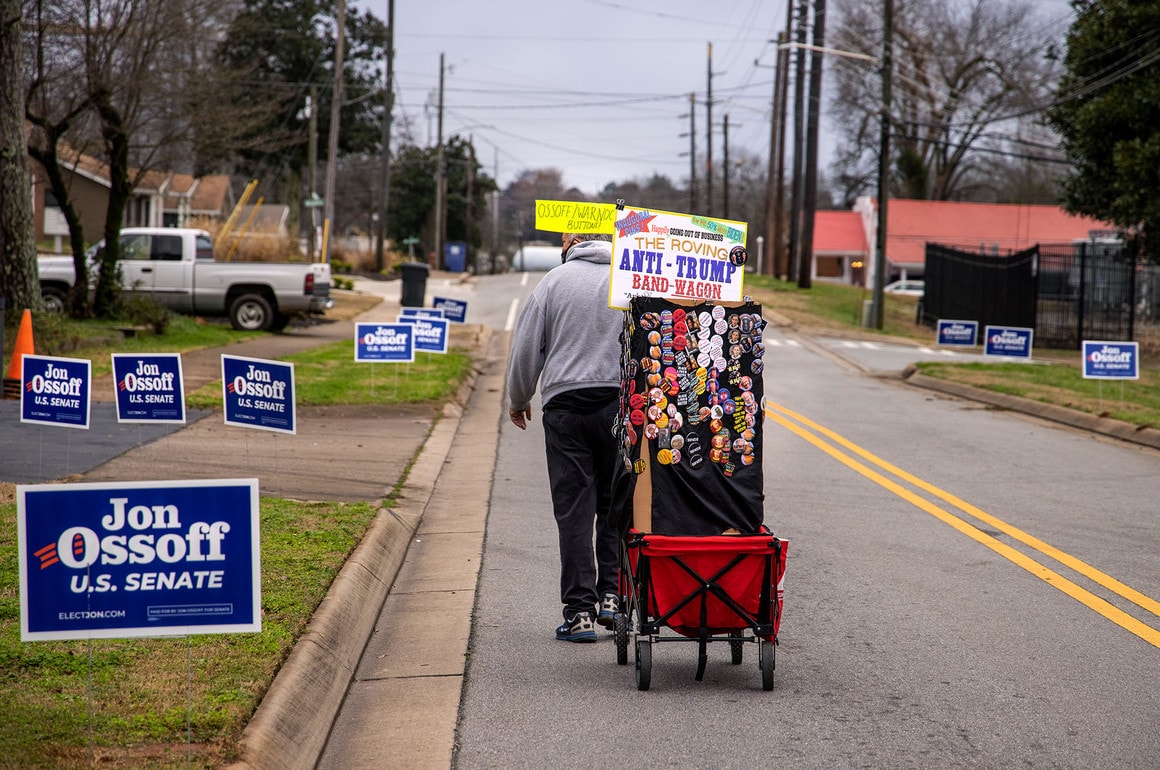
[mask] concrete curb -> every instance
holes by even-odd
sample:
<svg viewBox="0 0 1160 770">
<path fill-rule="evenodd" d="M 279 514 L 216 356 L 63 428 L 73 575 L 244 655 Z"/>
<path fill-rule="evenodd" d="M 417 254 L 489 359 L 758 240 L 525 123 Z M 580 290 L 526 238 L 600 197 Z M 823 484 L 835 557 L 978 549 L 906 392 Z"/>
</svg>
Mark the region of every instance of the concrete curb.
<svg viewBox="0 0 1160 770">
<path fill-rule="evenodd" d="M 246 728 L 239 745 L 241 760 L 231 768 L 313 768 L 325 745 L 329 730 L 359 661 L 366 639 L 374 625 L 375 614 L 366 612 L 366 607 L 382 605 L 420 521 L 418 516 L 404 517 L 384 508 L 337 577 L 306 630 L 292 650 Z M 299 697 L 303 693 L 312 693 L 310 699 Z"/>
<path fill-rule="evenodd" d="M 1129 423 L 1009 395 L 930 377 L 914 371 L 903 374 L 903 381 L 910 385 L 1018 412 L 1160 450 L 1160 430 L 1148 427 L 1139 428 Z"/>
<path fill-rule="evenodd" d="M 464 408 L 479 378 L 480 366 L 474 361 L 469 375 L 430 432 L 399 493 L 395 509 L 382 509 L 339 573 L 244 730 L 238 746 L 240 759 L 229 766 L 230 770 L 264 770 L 268 768 L 312 768 L 316 766 L 377 619 L 417 531 L 456 434 Z M 492 330 L 482 327 L 473 343 L 473 351 L 486 351 Z"/>
</svg>

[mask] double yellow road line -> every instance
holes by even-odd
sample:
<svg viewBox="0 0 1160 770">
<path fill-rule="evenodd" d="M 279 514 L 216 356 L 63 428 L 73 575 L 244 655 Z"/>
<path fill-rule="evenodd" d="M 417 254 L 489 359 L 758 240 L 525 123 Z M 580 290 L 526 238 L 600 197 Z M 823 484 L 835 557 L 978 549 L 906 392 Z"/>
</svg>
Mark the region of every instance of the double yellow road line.
<svg viewBox="0 0 1160 770">
<path fill-rule="evenodd" d="M 1160 603 L 1074 557 L 887 462 L 838 434 L 782 406 L 767 401 L 764 407 L 766 416 L 848 467 L 988 548 L 1118 625 L 1160 649 L 1160 630 L 1144 623 L 1041 563 L 983 531 L 963 517 L 926 499 L 875 469 L 871 465 L 957 509 L 966 515 L 1052 559 L 1130 602 L 1160 618 Z"/>
</svg>

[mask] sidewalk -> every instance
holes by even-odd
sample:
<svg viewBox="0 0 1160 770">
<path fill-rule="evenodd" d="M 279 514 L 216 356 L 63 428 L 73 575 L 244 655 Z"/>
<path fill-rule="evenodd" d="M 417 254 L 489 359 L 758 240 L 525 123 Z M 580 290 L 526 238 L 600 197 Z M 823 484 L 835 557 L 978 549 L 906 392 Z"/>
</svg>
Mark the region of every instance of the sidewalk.
<svg viewBox="0 0 1160 770">
<path fill-rule="evenodd" d="M 498 435 L 507 337 L 482 330 L 477 338 L 476 379 L 443 412 L 413 465 L 394 509 L 383 509 L 340 573 L 245 730 L 240 743 L 240 759 L 232 768 L 448 767 L 451 762 Z M 385 432 L 380 443 L 391 443 Z"/>
</svg>

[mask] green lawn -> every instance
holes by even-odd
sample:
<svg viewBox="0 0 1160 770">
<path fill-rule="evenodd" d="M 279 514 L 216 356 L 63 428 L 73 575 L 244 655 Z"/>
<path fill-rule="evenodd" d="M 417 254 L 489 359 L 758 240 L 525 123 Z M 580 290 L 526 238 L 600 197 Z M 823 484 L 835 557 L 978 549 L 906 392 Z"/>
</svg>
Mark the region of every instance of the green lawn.
<svg viewBox="0 0 1160 770">
<path fill-rule="evenodd" d="M 235 744 L 260 699 L 347 558 L 377 513 L 377 504 L 311 503 L 264 497 L 260 503 L 263 631 L 256 634 L 200 635 L 187 638 L 36 642 L 21 643 L 15 485 L 0 483 L 0 705 L 0 768 L 75 768 L 95 762 L 100 767 L 220 767 L 232 760 Z M 421 353 L 411 365 L 354 363 L 353 340 L 334 343 L 293 356 L 299 404 L 442 403 L 455 393 L 471 371 L 470 351 L 454 350 L 445 355 Z M 83 324 L 68 334 L 55 336 L 51 354 L 108 360 L 109 351 L 173 351 L 221 345 L 244 337 L 226 327 L 177 317 L 164 336 L 125 340 L 107 333 L 107 326 Z M 190 407 L 221 407 L 221 383 L 214 383 L 189 396 Z"/>
<path fill-rule="evenodd" d="M 1109 382 L 1083 378 L 1079 352 L 1036 348 L 1033 352 L 1034 363 L 987 363 L 951 364 L 940 362 L 919 363 L 917 368 L 926 375 L 1125 421 L 1138 426 L 1160 425 L 1160 361 L 1143 356 L 1139 381 Z M 870 292 L 854 287 L 815 282 L 809 290 L 800 289 L 794 284 L 762 276 L 747 276 L 746 291 L 765 306 L 788 318 L 801 328 L 830 333 L 896 337 L 930 346 L 937 345 L 935 329 L 915 323 L 917 302 L 915 297 L 884 295 L 884 330 L 867 329 L 861 326 L 861 302 L 870 298 Z"/>
</svg>

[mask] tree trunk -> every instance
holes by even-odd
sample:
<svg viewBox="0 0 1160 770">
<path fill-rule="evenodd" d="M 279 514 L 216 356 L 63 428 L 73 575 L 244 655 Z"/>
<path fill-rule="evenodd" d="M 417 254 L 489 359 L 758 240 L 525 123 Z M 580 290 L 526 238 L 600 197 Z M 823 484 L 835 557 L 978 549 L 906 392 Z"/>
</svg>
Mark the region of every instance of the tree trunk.
<svg viewBox="0 0 1160 770">
<path fill-rule="evenodd" d="M 22 16 L 20 0 L 0 0 L 0 286 L 7 304 L 10 309 L 41 309 L 33 227 L 31 181 L 25 149 L 22 40 L 21 22 Z"/>
<path fill-rule="evenodd" d="M 44 169 L 51 189 L 56 198 L 69 229 L 70 250 L 74 261 L 75 281 L 69 296 L 70 316 L 77 319 L 90 318 L 92 310 L 89 294 L 89 272 L 85 258 L 83 226 L 78 212 L 72 202 L 69 189 L 65 182 L 58 152 L 60 133 L 59 126 L 49 127 L 41 125 L 46 141 L 46 146 L 42 148 L 29 144 L 29 153 Z"/>
<path fill-rule="evenodd" d="M 123 224 L 125 211 L 131 192 L 129 161 L 129 136 L 120 112 L 113 106 L 109 94 L 105 93 L 98 96 L 95 102 L 101 123 L 101 131 L 109 161 L 110 188 L 104 228 L 104 248 L 102 254 L 93 311 L 97 317 L 108 317 L 113 316 L 120 287 L 117 262 L 120 258 L 119 234 Z"/>
</svg>

